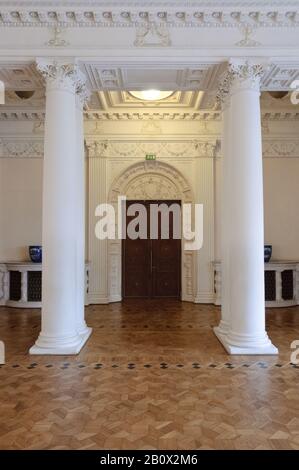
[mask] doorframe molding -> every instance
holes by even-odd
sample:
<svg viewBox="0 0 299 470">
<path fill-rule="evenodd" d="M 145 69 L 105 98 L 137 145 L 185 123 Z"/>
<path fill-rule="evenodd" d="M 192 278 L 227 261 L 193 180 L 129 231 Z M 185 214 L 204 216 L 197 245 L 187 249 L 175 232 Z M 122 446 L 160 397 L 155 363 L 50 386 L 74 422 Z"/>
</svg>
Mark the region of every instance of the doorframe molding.
<svg viewBox="0 0 299 470">
<path fill-rule="evenodd" d="M 142 199 L 147 200 L 157 199 L 162 200 L 176 199 L 181 201 L 181 203 L 195 203 L 195 198 L 190 184 L 182 173 L 170 164 L 160 161 L 140 161 L 131 165 L 115 178 L 110 188 L 108 195 L 108 202 L 114 206 L 117 221 L 118 205 L 118 196 L 125 196 L 129 200 L 138 200 Z M 121 277 L 122 249 L 122 245 L 121 240 L 116 239 L 107 241 L 108 289 L 108 302 L 116 302 L 122 300 L 122 281 Z M 194 274 L 194 267 L 195 259 L 194 252 L 185 250 L 182 247 L 181 256 L 181 300 L 194 302 L 194 294 L 197 283 Z M 156 185 L 168 185 L 172 192 L 163 198 L 163 190 L 158 197 L 148 196 L 144 194 L 140 197 L 138 181 L 146 176 L 152 177 Z"/>
</svg>

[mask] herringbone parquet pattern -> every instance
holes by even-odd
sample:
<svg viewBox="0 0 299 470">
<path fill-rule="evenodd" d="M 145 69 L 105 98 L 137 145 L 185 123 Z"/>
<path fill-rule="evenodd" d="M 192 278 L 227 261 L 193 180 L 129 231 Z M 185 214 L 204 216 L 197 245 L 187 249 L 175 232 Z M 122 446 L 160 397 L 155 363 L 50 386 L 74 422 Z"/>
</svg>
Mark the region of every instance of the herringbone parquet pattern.
<svg viewBox="0 0 299 470">
<path fill-rule="evenodd" d="M 270 310 L 267 316 L 268 330 L 273 341 L 280 349 L 280 357 L 231 357 L 226 354 L 212 333 L 212 328 L 218 321 L 219 309 L 211 306 L 201 306 L 171 301 L 138 302 L 132 300 L 122 305 L 92 306 L 87 309 L 88 323 L 94 328 L 92 338 L 78 357 L 31 357 L 26 354 L 39 330 L 39 310 L 0 309 L 1 338 L 6 342 L 7 364 L 0 369 L 0 449 L 299 449 L 299 370 L 290 364 L 290 343 L 299 337 L 299 308 Z"/>
</svg>

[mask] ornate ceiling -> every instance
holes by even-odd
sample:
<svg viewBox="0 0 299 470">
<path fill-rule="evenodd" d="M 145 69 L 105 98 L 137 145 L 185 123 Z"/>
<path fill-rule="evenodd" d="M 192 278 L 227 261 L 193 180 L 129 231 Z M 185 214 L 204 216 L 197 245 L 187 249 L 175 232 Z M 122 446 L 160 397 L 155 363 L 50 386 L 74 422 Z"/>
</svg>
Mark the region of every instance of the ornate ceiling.
<svg viewBox="0 0 299 470">
<path fill-rule="evenodd" d="M 145 25 L 149 22 L 174 27 L 186 26 L 197 27 L 233 27 L 242 24 L 258 24 L 264 27 L 283 26 L 292 26 L 298 23 L 298 5 L 296 1 L 270 1 L 264 0 L 256 1 L 232 0 L 228 1 L 206 0 L 189 1 L 133 0 L 124 1 L 114 0 L 106 1 L 74 0 L 70 2 L 64 1 L 54 1 L 41 0 L 32 2 L 12 1 L 1 1 L 0 21 L 3 25 L 10 26 L 28 25 L 39 26 L 46 26 L 59 24 L 74 27 L 133 27 L 137 24 Z"/>
<path fill-rule="evenodd" d="M 0 1 L 0 78 L 6 85 L 6 104 L 0 107 L 0 119 L 40 119 L 44 113 L 44 83 L 34 64 L 37 57 L 65 57 L 75 58 L 87 78 L 87 84 L 92 95 L 85 114 L 88 119 L 189 119 L 215 118 L 219 112 L 214 102 L 219 80 L 230 57 L 261 57 L 268 60 L 269 65 L 262 80 L 262 90 L 289 90 L 292 82 L 299 79 L 299 0 L 209 0 L 106 0 L 62 0 Z M 157 103 L 145 103 L 133 98 L 127 91 L 152 88 L 175 91 L 170 98 Z M 32 99 L 23 100 L 13 92 L 35 90 Z M 268 105 L 273 108 L 278 105 L 277 100 Z M 286 102 L 279 105 L 287 108 Z M 296 113 L 293 105 L 291 113 Z"/>
</svg>

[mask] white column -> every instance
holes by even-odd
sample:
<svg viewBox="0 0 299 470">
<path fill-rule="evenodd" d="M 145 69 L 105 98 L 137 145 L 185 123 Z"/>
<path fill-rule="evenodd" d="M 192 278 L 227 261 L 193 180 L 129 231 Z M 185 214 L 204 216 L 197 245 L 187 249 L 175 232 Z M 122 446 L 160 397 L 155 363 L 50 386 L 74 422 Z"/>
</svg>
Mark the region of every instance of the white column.
<svg viewBox="0 0 299 470">
<path fill-rule="evenodd" d="M 84 225 L 80 224 L 80 218 L 77 211 L 77 188 L 79 177 L 83 178 L 84 174 L 79 175 L 78 131 L 82 132 L 82 128 L 78 129 L 76 105 L 76 93 L 83 88 L 82 77 L 74 63 L 59 63 L 55 61 L 40 60 L 36 65 L 46 80 L 46 111 L 44 145 L 43 192 L 43 226 L 42 230 L 43 260 L 42 305 L 42 324 L 40 334 L 35 344 L 30 350 L 30 354 L 77 354 L 85 343 L 90 333 L 89 331 L 83 335 L 78 332 L 78 324 L 79 308 L 83 318 L 82 305 L 78 306 L 77 290 L 82 287 L 77 267 L 83 263 L 78 261 L 79 252 L 77 239 L 84 230 Z"/>
<path fill-rule="evenodd" d="M 230 169 L 228 177 L 230 196 L 227 202 L 229 206 L 225 212 L 227 220 L 226 227 L 226 234 L 228 245 L 228 255 L 223 257 L 224 269 L 224 275 L 229 279 L 229 290 L 225 294 L 223 311 L 229 310 L 229 326 L 227 334 L 217 335 L 226 349 L 231 354 L 278 354 L 277 349 L 272 344 L 265 330 L 264 268 L 263 189 L 260 104 L 259 100 L 260 92 L 259 82 L 263 72 L 262 65 L 245 61 L 231 63 L 229 69 L 230 84 L 229 88 L 231 104 L 230 119 L 231 126 L 229 147 L 230 155 Z M 227 284 L 227 278 L 222 281 Z"/>
<path fill-rule="evenodd" d="M 85 163 L 84 140 L 83 106 L 83 100 L 84 96 L 77 95 L 76 104 L 77 140 L 76 169 L 77 182 L 76 185 L 76 214 L 78 227 L 81 227 L 76 236 L 77 250 L 77 282 L 76 291 L 77 325 L 77 329 L 80 335 L 91 335 L 91 328 L 88 328 L 85 321 Z"/>
<path fill-rule="evenodd" d="M 222 140 L 221 144 L 222 150 L 222 170 L 221 193 L 221 276 L 221 319 L 219 325 L 214 328 L 215 336 L 228 334 L 230 319 L 229 291 L 230 287 L 229 254 L 228 232 L 230 223 L 229 199 L 231 195 L 230 184 L 230 129 L 230 97 L 228 95 L 220 98 L 223 100 L 222 107 Z"/>
</svg>

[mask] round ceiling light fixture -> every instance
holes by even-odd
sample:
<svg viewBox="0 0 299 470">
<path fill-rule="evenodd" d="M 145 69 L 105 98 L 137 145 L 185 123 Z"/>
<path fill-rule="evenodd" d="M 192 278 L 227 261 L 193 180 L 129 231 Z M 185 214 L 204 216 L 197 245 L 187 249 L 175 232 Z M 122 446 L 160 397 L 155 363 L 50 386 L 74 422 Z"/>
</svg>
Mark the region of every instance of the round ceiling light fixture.
<svg viewBox="0 0 299 470">
<path fill-rule="evenodd" d="M 269 95 L 274 98 L 277 99 L 281 99 L 285 97 L 290 92 L 286 91 L 268 91 Z"/>
<path fill-rule="evenodd" d="M 19 98 L 23 100 L 25 100 L 29 99 L 34 95 L 35 91 L 33 90 L 23 90 L 19 91 L 14 91 L 15 95 Z"/>
<path fill-rule="evenodd" d="M 172 91 L 163 91 L 152 89 L 148 90 L 138 91 L 131 91 L 129 92 L 133 97 L 143 101 L 158 101 L 163 100 L 170 97 L 174 92 Z"/>
</svg>

